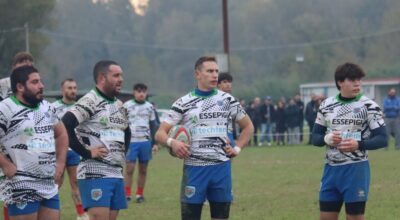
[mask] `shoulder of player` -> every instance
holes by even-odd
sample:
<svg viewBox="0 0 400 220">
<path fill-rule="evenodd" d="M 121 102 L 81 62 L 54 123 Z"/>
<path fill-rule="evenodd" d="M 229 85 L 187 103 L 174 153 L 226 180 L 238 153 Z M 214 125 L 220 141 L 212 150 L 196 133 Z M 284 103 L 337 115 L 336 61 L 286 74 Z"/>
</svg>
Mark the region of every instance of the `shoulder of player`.
<svg viewBox="0 0 400 220">
<path fill-rule="evenodd" d="M 10 98 L 12 97 L 9 97 L 5 99 L 0 102 L 0 111 L 4 111 L 9 110 L 11 111 L 16 109 L 17 104 Z"/>
<path fill-rule="evenodd" d="M 361 102 L 365 105 L 371 106 L 374 107 L 379 107 L 379 106 L 375 101 L 368 97 L 364 95 L 360 98 L 359 102 Z"/>
<path fill-rule="evenodd" d="M 332 106 L 332 105 L 336 105 L 338 102 L 339 104 L 339 102 L 336 97 L 337 96 L 331 96 L 322 101 L 319 108 L 321 109 Z"/>
</svg>

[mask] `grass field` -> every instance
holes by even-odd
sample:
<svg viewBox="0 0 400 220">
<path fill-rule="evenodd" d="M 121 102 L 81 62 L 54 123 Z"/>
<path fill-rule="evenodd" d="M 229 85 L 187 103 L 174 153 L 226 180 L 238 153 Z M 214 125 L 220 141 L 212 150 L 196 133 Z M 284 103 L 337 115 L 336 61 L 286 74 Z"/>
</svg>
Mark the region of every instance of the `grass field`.
<svg viewBox="0 0 400 220">
<path fill-rule="evenodd" d="M 296 146 L 276 147 L 247 147 L 233 163 L 233 184 L 235 198 L 231 208 L 231 219 L 244 220 L 250 219 L 261 220 L 295 220 L 303 220 L 318 219 L 319 214 L 318 207 L 318 189 L 323 165 L 324 149 L 310 146 Z M 180 180 L 182 172 L 182 161 L 168 155 L 166 151 L 162 150 L 155 156 L 149 167 L 148 180 L 145 191 L 146 202 L 142 204 L 130 203 L 128 209 L 120 212 L 119 219 L 162 220 L 175 220 L 180 219 L 179 192 Z M 369 151 L 372 176 L 369 199 L 366 211 L 366 219 L 379 220 L 391 220 L 400 219 L 400 151 L 390 150 Z M 66 181 L 61 191 L 61 211 L 63 220 L 72 220 L 76 218 L 69 192 L 69 185 Z M 210 219 L 208 206 L 204 206 L 202 219 Z M 345 219 L 343 212 L 340 219 Z"/>
</svg>

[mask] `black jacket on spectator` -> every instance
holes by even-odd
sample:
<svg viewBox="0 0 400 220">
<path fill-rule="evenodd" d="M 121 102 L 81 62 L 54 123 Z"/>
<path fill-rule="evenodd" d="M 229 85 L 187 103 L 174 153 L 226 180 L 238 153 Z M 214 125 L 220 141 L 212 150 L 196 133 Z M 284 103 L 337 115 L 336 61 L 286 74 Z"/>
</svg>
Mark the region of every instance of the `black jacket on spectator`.
<svg viewBox="0 0 400 220">
<path fill-rule="evenodd" d="M 304 102 L 300 100 L 295 102 L 297 103 L 296 104 L 298 108 L 298 114 L 299 120 L 298 122 L 301 127 L 303 125 L 304 117 Z"/>
<path fill-rule="evenodd" d="M 276 132 L 279 133 L 284 133 L 286 130 L 285 113 L 285 108 L 277 108 L 277 110 L 275 112 L 274 120 L 276 124 Z"/>
<path fill-rule="evenodd" d="M 260 106 L 261 122 L 262 123 L 273 123 L 275 119 L 275 109 L 273 105 L 272 104 L 268 105 L 264 104 Z M 269 111 L 269 118 L 268 115 L 268 109 Z"/>
<path fill-rule="evenodd" d="M 286 124 L 288 128 L 291 128 L 298 127 L 300 123 L 299 112 L 299 107 L 296 105 L 288 105 L 285 110 Z"/>
<path fill-rule="evenodd" d="M 316 119 L 318 110 L 316 107 L 316 102 L 312 100 L 308 103 L 307 102 L 305 113 L 305 118 L 309 125 L 313 125 Z"/>
</svg>

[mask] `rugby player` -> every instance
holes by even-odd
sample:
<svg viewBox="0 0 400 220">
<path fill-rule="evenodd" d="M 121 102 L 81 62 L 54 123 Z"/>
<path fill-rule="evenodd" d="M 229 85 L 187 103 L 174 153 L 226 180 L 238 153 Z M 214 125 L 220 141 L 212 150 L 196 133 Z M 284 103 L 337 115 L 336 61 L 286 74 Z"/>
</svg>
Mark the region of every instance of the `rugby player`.
<svg viewBox="0 0 400 220">
<path fill-rule="evenodd" d="M 60 121 L 53 106 L 43 99 L 43 85 L 38 70 L 32 66 L 22 66 L 14 69 L 10 77 L 11 87 L 13 95 L 0 103 L 0 143 L 4 149 L 0 156 L 0 166 L 7 178 L 2 181 L 0 185 L 0 193 L 3 200 L 7 206 L 10 219 L 15 220 L 59 219 L 59 204 L 58 189 L 57 185 L 61 185 L 61 177 L 65 167 L 65 159 L 67 150 L 68 140 L 64 126 Z"/>
<path fill-rule="evenodd" d="M 336 220 L 344 202 L 348 220 L 357 220 L 364 219 L 365 206 L 368 198 L 370 175 L 370 171 L 367 150 L 374 150 L 387 146 L 386 131 L 381 109 L 375 102 L 361 93 L 361 79 L 366 75 L 361 67 L 352 63 L 345 63 L 336 68 L 334 79 L 340 94 L 328 98 L 322 102 L 319 108 L 312 135 L 314 145 L 319 146 L 326 146 L 326 162 L 321 182 L 319 199 L 320 201 L 320 220 Z"/>
<path fill-rule="evenodd" d="M 128 114 L 121 101 L 116 98 L 121 89 L 123 80 L 123 73 L 121 68 L 115 61 L 103 60 L 96 63 L 93 72 L 96 87 L 76 102 L 74 106 L 64 115 L 62 119 L 67 129 L 71 148 L 83 157 L 78 166 L 78 184 L 83 205 L 88 212 L 90 219 L 103 220 L 116 220 L 119 210 L 127 208 L 127 204 L 124 192 L 123 173 L 123 166 L 125 163 L 125 153 L 131 137 L 128 121 Z"/>
<path fill-rule="evenodd" d="M 249 140 L 254 130 L 253 126 L 249 118 L 236 99 L 229 94 L 216 89 L 218 81 L 218 66 L 214 57 L 200 57 L 195 64 L 195 76 L 197 83 L 197 88 L 179 99 L 173 104 L 166 120 L 162 122 L 156 134 L 156 141 L 169 147 L 178 158 L 184 159 L 184 168 L 181 189 L 181 218 L 185 220 L 192 220 L 201 219 L 201 213 L 203 204 L 206 198 L 209 202 L 211 215 L 211 219 L 228 219 L 232 197 L 231 163 L 229 158 L 238 156 L 241 150 Z M 230 116 L 235 117 L 240 126 L 243 130 L 235 146 L 231 146 L 227 140 L 227 125 Z M 180 141 L 168 137 L 168 133 L 171 128 L 178 124 L 184 125 L 188 129 L 191 134 L 191 143 L 188 145 Z"/>
<path fill-rule="evenodd" d="M 138 158 L 138 169 L 139 167 L 136 194 L 136 202 L 140 203 L 144 202 L 144 198 L 143 194 L 146 180 L 148 163 L 152 158 L 152 152 L 156 152 L 158 148 L 154 141 L 154 135 L 156 131 L 156 119 L 154 107 L 151 103 L 146 101 L 147 95 L 147 86 L 141 82 L 133 86 L 133 93 L 134 99 L 126 101 L 123 106 L 127 109 L 129 118 L 129 124 L 131 132 L 130 146 L 126 158 L 126 172 L 124 177 L 125 181 L 125 192 L 127 200 L 131 201 L 131 193 L 132 179 L 134 172 L 136 161 Z"/>
<path fill-rule="evenodd" d="M 89 218 L 85 212 L 82 205 L 81 198 L 79 193 L 79 189 L 77 183 L 77 167 L 80 161 L 80 156 L 70 148 L 67 153 L 66 165 L 66 169 L 68 173 L 69 181 L 71 189 L 72 200 L 73 200 L 77 214 L 78 215 L 77 220 L 88 220 Z M 62 81 L 61 86 L 62 98 L 54 102 L 53 105 L 55 107 L 58 117 L 61 118 L 74 104 L 76 100 L 77 92 L 77 85 L 74 79 L 69 78 Z"/>
<path fill-rule="evenodd" d="M 227 73 L 220 73 L 218 77 L 218 83 L 217 85 L 218 89 L 224 92 L 231 94 L 232 92 L 232 86 L 233 78 L 231 74 Z M 228 127 L 228 135 L 230 143 L 231 146 L 235 146 L 236 133 L 235 130 L 235 120 L 232 119 L 232 117 L 229 118 Z"/>
</svg>

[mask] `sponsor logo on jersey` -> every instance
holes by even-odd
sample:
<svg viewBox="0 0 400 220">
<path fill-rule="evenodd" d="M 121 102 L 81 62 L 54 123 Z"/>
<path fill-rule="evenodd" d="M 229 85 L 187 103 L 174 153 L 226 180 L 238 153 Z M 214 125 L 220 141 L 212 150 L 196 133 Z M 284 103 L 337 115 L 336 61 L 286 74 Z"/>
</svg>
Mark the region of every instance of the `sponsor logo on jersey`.
<svg viewBox="0 0 400 220">
<path fill-rule="evenodd" d="M 25 128 L 24 131 L 25 135 L 29 136 L 33 136 L 34 132 L 34 129 L 31 127 L 27 127 L 29 128 Z"/>
<path fill-rule="evenodd" d="M 17 203 L 16 206 L 17 208 L 21 210 L 26 209 L 24 208 L 28 205 L 27 204 L 26 202 L 19 202 L 21 203 Z"/>
<path fill-rule="evenodd" d="M 101 117 L 100 120 L 100 124 L 104 126 L 107 126 L 108 122 L 108 121 L 107 117 Z"/>
<path fill-rule="evenodd" d="M 195 195 L 196 189 L 194 186 L 185 186 L 185 188 L 184 192 L 186 197 L 189 198 L 193 197 Z"/>
<path fill-rule="evenodd" d="M 364 121 L 363 119 L 354 119 L 343 118 L 339 119 L 333 119 L 332 121 L 332 125 L 362 125 Z"/>
<path fill-rule="evenodd" d="M 202 148 L 210 148 L 221 147 L 219 145 L 213 144 L 202 144 L 197 147 Z"/>
<path fill-rule="evenodd" d="M 198 117 L 195 115 L 193 116 L 189 119 L 190 123 L 195 124 L 198 122 Z"/>
<path fill-rule="evenodd" d="M 122 125 L 126 123 L 127 123 L 127 121 L 123 119 L 115 117 L 110 117 L 109 119 L 111 120 L 108 120 L 112 123 Z"/>
<path fill-rule="evenodd" d="M 227 134 L 227 127 L 225 126 L 209 126 L 205 127 L 195 127 L 191 129 L 191 132 L 192 136 L 197 138 L 204 137 L 213 137 L 226 136 Z"/>
<path fill-rule="evenodd" d="M 222 100 L 218 100 L 217 103 L 218 106 L 223 106 L 224 102 Z"/>
<path fill-rule="evenodd" d="M 353 110 L 354 115 L 355 114 L 357 114 L 361 112 L 361 108 L 359 107 L 355 108 Z"/>
<path fill-rule="evenodd" d="M 43 133 L 48 133 L 52 130 L 53 126 L 49 125 L 48 126 L 36 127 L 34 127 L 35 134 L 36 133 L 40 134 Z"/>
<path fill-rule="evenodd" d="M 229 116 L 229 112 L 225 112 L 226 111 L 222 112 L 208 112 L 200 113 L 199 115 L 199 119 L 211 119 L 228 118 Z"/>
<path fill-rule="evenodd" d="M 91 198 L 96 201 L 98 201 L 102 196 L 102 189 L 92 189 L 91 192 Z"/>
</svg>

